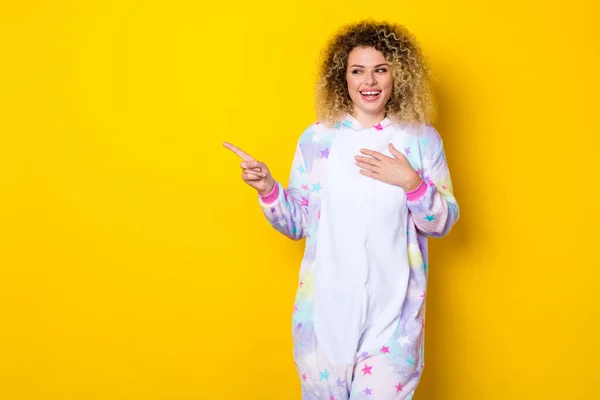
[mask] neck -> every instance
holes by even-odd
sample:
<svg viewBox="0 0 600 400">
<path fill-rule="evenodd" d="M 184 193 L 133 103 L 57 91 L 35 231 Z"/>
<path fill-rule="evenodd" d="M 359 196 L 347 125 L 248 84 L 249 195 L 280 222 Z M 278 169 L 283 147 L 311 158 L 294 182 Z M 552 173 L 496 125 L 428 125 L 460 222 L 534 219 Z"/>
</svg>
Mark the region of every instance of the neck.
<svg viewBox="0 0 600 400">
<path fill-rule="evenodd" d="M 374 114 L 361 112 L 360 110 L 354 110 L 354 118 L 359 121 L 362 126 L 366 128 L 370 128 L 382 121 L 385 117 L 385 111 L 381 111 Z"/>
</svg>

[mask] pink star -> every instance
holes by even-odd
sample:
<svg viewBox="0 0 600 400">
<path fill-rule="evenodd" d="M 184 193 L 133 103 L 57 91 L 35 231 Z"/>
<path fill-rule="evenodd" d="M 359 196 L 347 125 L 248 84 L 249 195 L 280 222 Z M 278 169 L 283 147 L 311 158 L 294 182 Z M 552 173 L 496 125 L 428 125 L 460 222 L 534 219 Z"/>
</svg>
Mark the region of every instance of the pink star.
<svg viewBox="0 0 600 400">
<path fill-rule="evenodd" d="M 365 366 L 362 370 L 363 372 L 363 376 L 367 375 L 365 374 L 371 374 L 372 376 L 371 368 L 372 370 L 372 366 L 368 366 L 365 362 Z"/>
<path fill-rule="evenodd" d="M 419 296 L 422 298 L 426 297 L 425 296 L 425 292 L 424 292 Z"/>
<path fill-rule="evenodd" d="M 307 375 L 306 374 L 302 374 L 302 378 L 305 382 L 307 379 Z"/>
<path fill-rule="evenodd" d="M 433 180 L 432 182 L 430 179 L 429 180 L 428 178 L 427 182 L 429 186 L 434 186 Z"/>
<path fill-rule="evenodd" d="M 418 175 L 420 175 L 421 176 L 423 172 L 422 169 L 418 169 L 417 171 Z"/>
<path fill-rule="evenodd" d="M 383 128 L 381 124 L 382 123 L 378 123 L 378 124 L 374 126 L 376 130 L 383 130 Z"/>
<path fill-rule="evenodd" d="M 316 123 L 314 124 L 319 125 L 320 121 L 316 121 Z"/>
<path fill-rule="evenodd" d="M 320 219 L 321 212 L 319 209 L 317 218 Z"/>
<path fill-rule="evenodd" d="M 306 197 L 302 197 L 301 204 L 302 206 L 306 206 L 310 203 L 308 203 L 308 199 Z"/>
<path fill-rule="evenodd" d="M 294 306 L 293 313 L 294 311 L 294 313 L 298 311 L 298 307 L 295 303 Z"/>
<path fill-rule="evenodd" d="M 401 383 L 398 383 L 398 385 L 394 386 L 397 390 L 397 393 L 402 391 L 403 387 Z"/>
<path fill-rule="evenodd" d="M 385 354 L 389 353 L 389 347 L 383 346 L 380 351 L 381 352 Z"/>
<path fill-rule="evenodd" d="M 304 184 L 300 186 L 302 187 L 301 188 L 304 190 L 309 190 L 309 186 Z"/>
<path fill-rule="evenodd" d="M 331 395 L 330 398 L 330 400 L 335 400 L 335 399 L 334 395 Z"/>
</svg>

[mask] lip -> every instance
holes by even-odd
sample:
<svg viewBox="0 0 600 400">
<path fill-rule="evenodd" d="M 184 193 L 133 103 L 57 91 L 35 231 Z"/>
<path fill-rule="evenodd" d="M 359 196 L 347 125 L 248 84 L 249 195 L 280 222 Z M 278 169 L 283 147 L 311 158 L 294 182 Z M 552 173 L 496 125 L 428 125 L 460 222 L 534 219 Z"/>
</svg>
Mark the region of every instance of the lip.
<svg viewBox="0 0 600 400">
<path fill-rule="evenodd" d="M 360 91 L 359 92 L 359 93 L 364 101 L 371 102 L 378 100 L 378 99 L 381 95 L 382 91 L 378 89 L 368 89 Z M 378 92 L 377 95 L 372 95 L 366 96 L 362 93 L 364 92 Z"/>
</svg>

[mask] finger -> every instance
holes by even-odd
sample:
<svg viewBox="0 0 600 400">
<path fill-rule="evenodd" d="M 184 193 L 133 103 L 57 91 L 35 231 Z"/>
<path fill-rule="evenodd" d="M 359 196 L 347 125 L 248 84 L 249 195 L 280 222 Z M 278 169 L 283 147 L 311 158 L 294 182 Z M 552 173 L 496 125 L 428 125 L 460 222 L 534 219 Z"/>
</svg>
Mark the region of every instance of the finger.
<svg viewBox="0 0 600 400">
<path fill-rule="evenodd" d="M 400 159 L 405 159 L 405 156 L 399 151 L 398 151 L 392 143 L 389 143 L 389 148 L 391 153 L 395 158 Z"/>
<path fill-rule="evenodd" d="M 379 152 L 367 149 L 361 149 L 360 152 L 364 154 L 368 155 L 380 161 L 385 159 L 386 158 L 390 158 Z"/>
<path fill-rule="evenodd" d="M 381 180 L 381 175 L 377 174 L 377 173 L 362 169 L 359 172 L 363 175 L 374 179 Z"/>
<path fill-rule="evenodd" d="M 381 162 L 371 157 L 357 156 L 354 159 L 365 164 L 376 166 L 378 166 Z"/>
<path fill-rule="evenodd" d="M 244 171 L 242 174 L 242 179 L 247 182 L 259 181 L 263 179 L 263 177 L 259 176 L 256 174 L 250 172 Z"/>
<path fill-rule="evenodd" d="M 246 173 L 258 176 L 262 178 L 265 178 L 268 174 L 265 172 L 258 171 L 254 170 L 245 169 L 244 168 L 243 173 Z"/>
<path fill-rule="evenodd" d="M 363 169 L 377 173 L 379 173 L 381 169 L 380 167 L 374 165 L 359 161 L 356 161 L 355 164 L 361 168 L 363 168 Z"/>
<path fill-rule="evenodd" d="M 245 152 L 234 145 L 230 143 L 224 141 L 223 146 L 227 148 L 233 152 L 245 161 L 252 161 L 255 159 L 254 158 Z"/>
<path fill-rule="evenodd" d="M 244 162 L 240 163 L 240 167 L 243 169 L 245 169 L 257 172 L 262 172 L 263 170 L 262 168 L 258 167 L 253 167 L 257 164 L 253 164 L 252 162 L 242 161 Z"/>
</svg>

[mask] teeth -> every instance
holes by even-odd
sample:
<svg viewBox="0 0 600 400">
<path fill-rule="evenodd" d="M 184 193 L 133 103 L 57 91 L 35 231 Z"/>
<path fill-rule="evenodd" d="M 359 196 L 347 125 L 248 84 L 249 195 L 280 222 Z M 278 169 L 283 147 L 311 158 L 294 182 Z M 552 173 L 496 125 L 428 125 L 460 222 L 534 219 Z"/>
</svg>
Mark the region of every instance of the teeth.
<svg viewBox="0 0 600 400">
<path fill-rule="evenodd" d="M 376 95 L 380 93 L 381 92 L 360 92 L 364 95 Z"/>
</svg>

